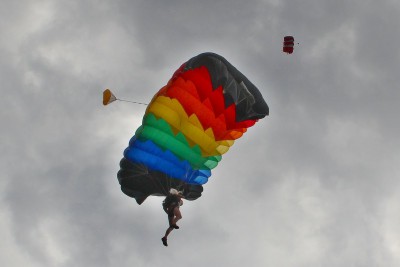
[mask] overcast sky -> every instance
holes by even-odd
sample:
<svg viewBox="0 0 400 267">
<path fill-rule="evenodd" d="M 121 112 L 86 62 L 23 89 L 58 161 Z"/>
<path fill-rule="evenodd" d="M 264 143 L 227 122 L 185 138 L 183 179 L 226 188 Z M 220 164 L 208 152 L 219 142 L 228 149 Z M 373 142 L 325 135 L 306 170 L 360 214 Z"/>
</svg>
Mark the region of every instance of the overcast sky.
<svg viewBox="0 0 400 267">
<path fill-rule="evenodd" d="M 400 71 L 400 2 L 395 0 L 300 0 L 216 0 L 134 0 L 96 1 L 0 0 L 0 62 L 1 98 L 0 261 L 2 266 L 57 267 L 84 266 L 192 266 L 272 266 L 287 267 L 400 266 L 400 127 L 398 118 Z M 140 123 L 146 106 L 120 102 L 104 107 L 101 102 L 103 88 L 111 88 L 118 97 L 147 103 L 181 64 L 197 54 L 209 51 L 222 55 L 249 78 L 261 91 L 270 108 L 270 115 L 256 124 L 227 153 L 204 188 L 203 197 L 182 206 L 181 229 L 171 232 L 167 248 L 160 241 L 167 226 L 167 218 L 161 207 L 162 198 L 150 197 L 141 206 L 121 192 L 116 176 L 123 151 Z M 284 35 L 293 35 L 297 44 L 292 55 L 281 53 Z"/>
</svg>

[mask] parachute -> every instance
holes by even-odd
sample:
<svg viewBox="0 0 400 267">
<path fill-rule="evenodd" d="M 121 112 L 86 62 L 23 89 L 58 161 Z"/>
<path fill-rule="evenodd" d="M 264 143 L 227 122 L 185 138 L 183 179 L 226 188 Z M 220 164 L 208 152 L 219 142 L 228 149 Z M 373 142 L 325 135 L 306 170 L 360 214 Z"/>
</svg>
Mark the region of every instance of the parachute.
<svg viewBox="0 0 400 267">
<path fill-rule="evenodd" d="M 286 36 L 284 37 L 283 48 L 283 52 L 287 53 L 288 54 L 292 54 L 294 49 L 294 37 L 292 36 Z"/>
<path fill-rule="evenodd" d="M 117 99 L 114 94 L 109 90 L 111 89 L 106 89 L 105 91 L 104 89 L 103 96 L 103 105 L 107 105 L 117 100 Z"/>
<path fill-rule="evenodd" d="M 167 196 L 170 189 L 174 188 L 182 192 L 186 199 L 194 200 L 200 197 L 203 191 L 203 186 L 211 176 L 211 170 L 216 167 L 235 140 L 239 138 L 260 119 L 269 114 L 269 108 L 258 89 L 239 71 L 220 55 L 208 52 L 195 56 L 178 68 L 166 85 L 159 90 L 148 105 L 143 118 L 142 124 L 136 131 L 124 152 L 124 156 L 120 162 L 120 169 L 117 175 L 123 193 L 134 198 L 139 205 L 150 195 L 159 196 Z"/>
<path fill-rule="evenodd" d="M 105 105 L 105 106 L 113 102 L 118 100 L 119 101 L 128 102 L 138 104 L 147 105 L 149 104 L 139 102 L 131 101 L 132 100 L 127 100 L 116 98 L 116 96 L 112 93 L 110 89 L 105 89 L 103 92 L 103 105 Z"/>
</svg>

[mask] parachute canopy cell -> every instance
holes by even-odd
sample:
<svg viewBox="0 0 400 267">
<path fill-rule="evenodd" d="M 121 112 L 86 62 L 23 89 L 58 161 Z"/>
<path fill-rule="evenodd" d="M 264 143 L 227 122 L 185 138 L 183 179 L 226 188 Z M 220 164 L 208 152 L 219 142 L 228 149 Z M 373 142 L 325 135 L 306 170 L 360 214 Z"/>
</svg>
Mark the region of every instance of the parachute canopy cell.
<svg viewBox="0 0 400 267">
<path fill-rule="evenodd" d="M 202 185 L 206 183 L 211 175 L 211 170 L 216 167 L 235 140 L 239 138 L 260 119 L 269 114 L 269 108 L 258 89 L 240 72 L 224 58 L 214 53 L 204 53 L 190 59 L 179 68 L 165 86 L 160 89 L 148 106 L 144 115 L 142 124 L 136 131 L 124 152 L 124 156 L 120 163 L 120 169 L 118 176 L 122 191 L 129 196 L 135 198 L 139 205 L 150 195 L 166 196 L 172 187 L 184 193 L 185 199 L 194 200 L 201 196 L 203 189 Z"/>
<path fill-rule="evenodd" d="M 112 92 L 108 89 L 106 89 L 105 91 L 104 89 L 103 96 L 103 105 L 107 105 L 113 102 L 117 99 Z"/>
<path fill-rule="evenodd" d="M 283 46 L 283 52 L 290 54 L 292 54 L 294 49 L 294 37 L 292 36 L 286 36 L 284 37 Z"/>
</svg>

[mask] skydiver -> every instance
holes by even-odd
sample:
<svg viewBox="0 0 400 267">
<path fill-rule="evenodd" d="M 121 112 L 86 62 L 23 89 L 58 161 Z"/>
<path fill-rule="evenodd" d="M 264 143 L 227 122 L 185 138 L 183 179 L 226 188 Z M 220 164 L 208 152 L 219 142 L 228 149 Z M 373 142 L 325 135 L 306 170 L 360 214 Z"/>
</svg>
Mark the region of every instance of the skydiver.
<svg viewBox="0 0 400 267">
<path fill-rule="evenodd" d="M 163 208 L 166 213 L 167 213 L 168 217 L 169 227 L 166 231 L 165 235 L 164 236 L 161 240 L 162 240 L 164 246 L 168 246 L 167 239 L 168 236 L 173 229 L 179 229 L 179 226 L 176 224 L 182 217 L 180 210 L 180 206 L 184 205 L 183 204 L 182 198 L 185 198 L 184 197 L 181 192 L 177 191 L 176 189 L 172 188 L 170 191 L 169 195 L 167 196 L 163 202 Z"/>
</svg>

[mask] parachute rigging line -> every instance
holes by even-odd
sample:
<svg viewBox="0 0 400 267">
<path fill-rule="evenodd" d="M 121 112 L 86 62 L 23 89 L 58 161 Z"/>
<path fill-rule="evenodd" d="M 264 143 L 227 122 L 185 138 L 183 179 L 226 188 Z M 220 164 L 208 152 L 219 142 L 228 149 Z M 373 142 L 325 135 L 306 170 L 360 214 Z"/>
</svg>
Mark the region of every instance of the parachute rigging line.
<svg viewBox="0 0 400 267">
<path fill-rule="evenodd" d="M 128 100 L 118 99 L 119 98 L 115 99 L 121 101 L 126 102 L 135 103 L 135 104 L 148 105 L 148 103 L 137 102 Z"/>
</svg>

